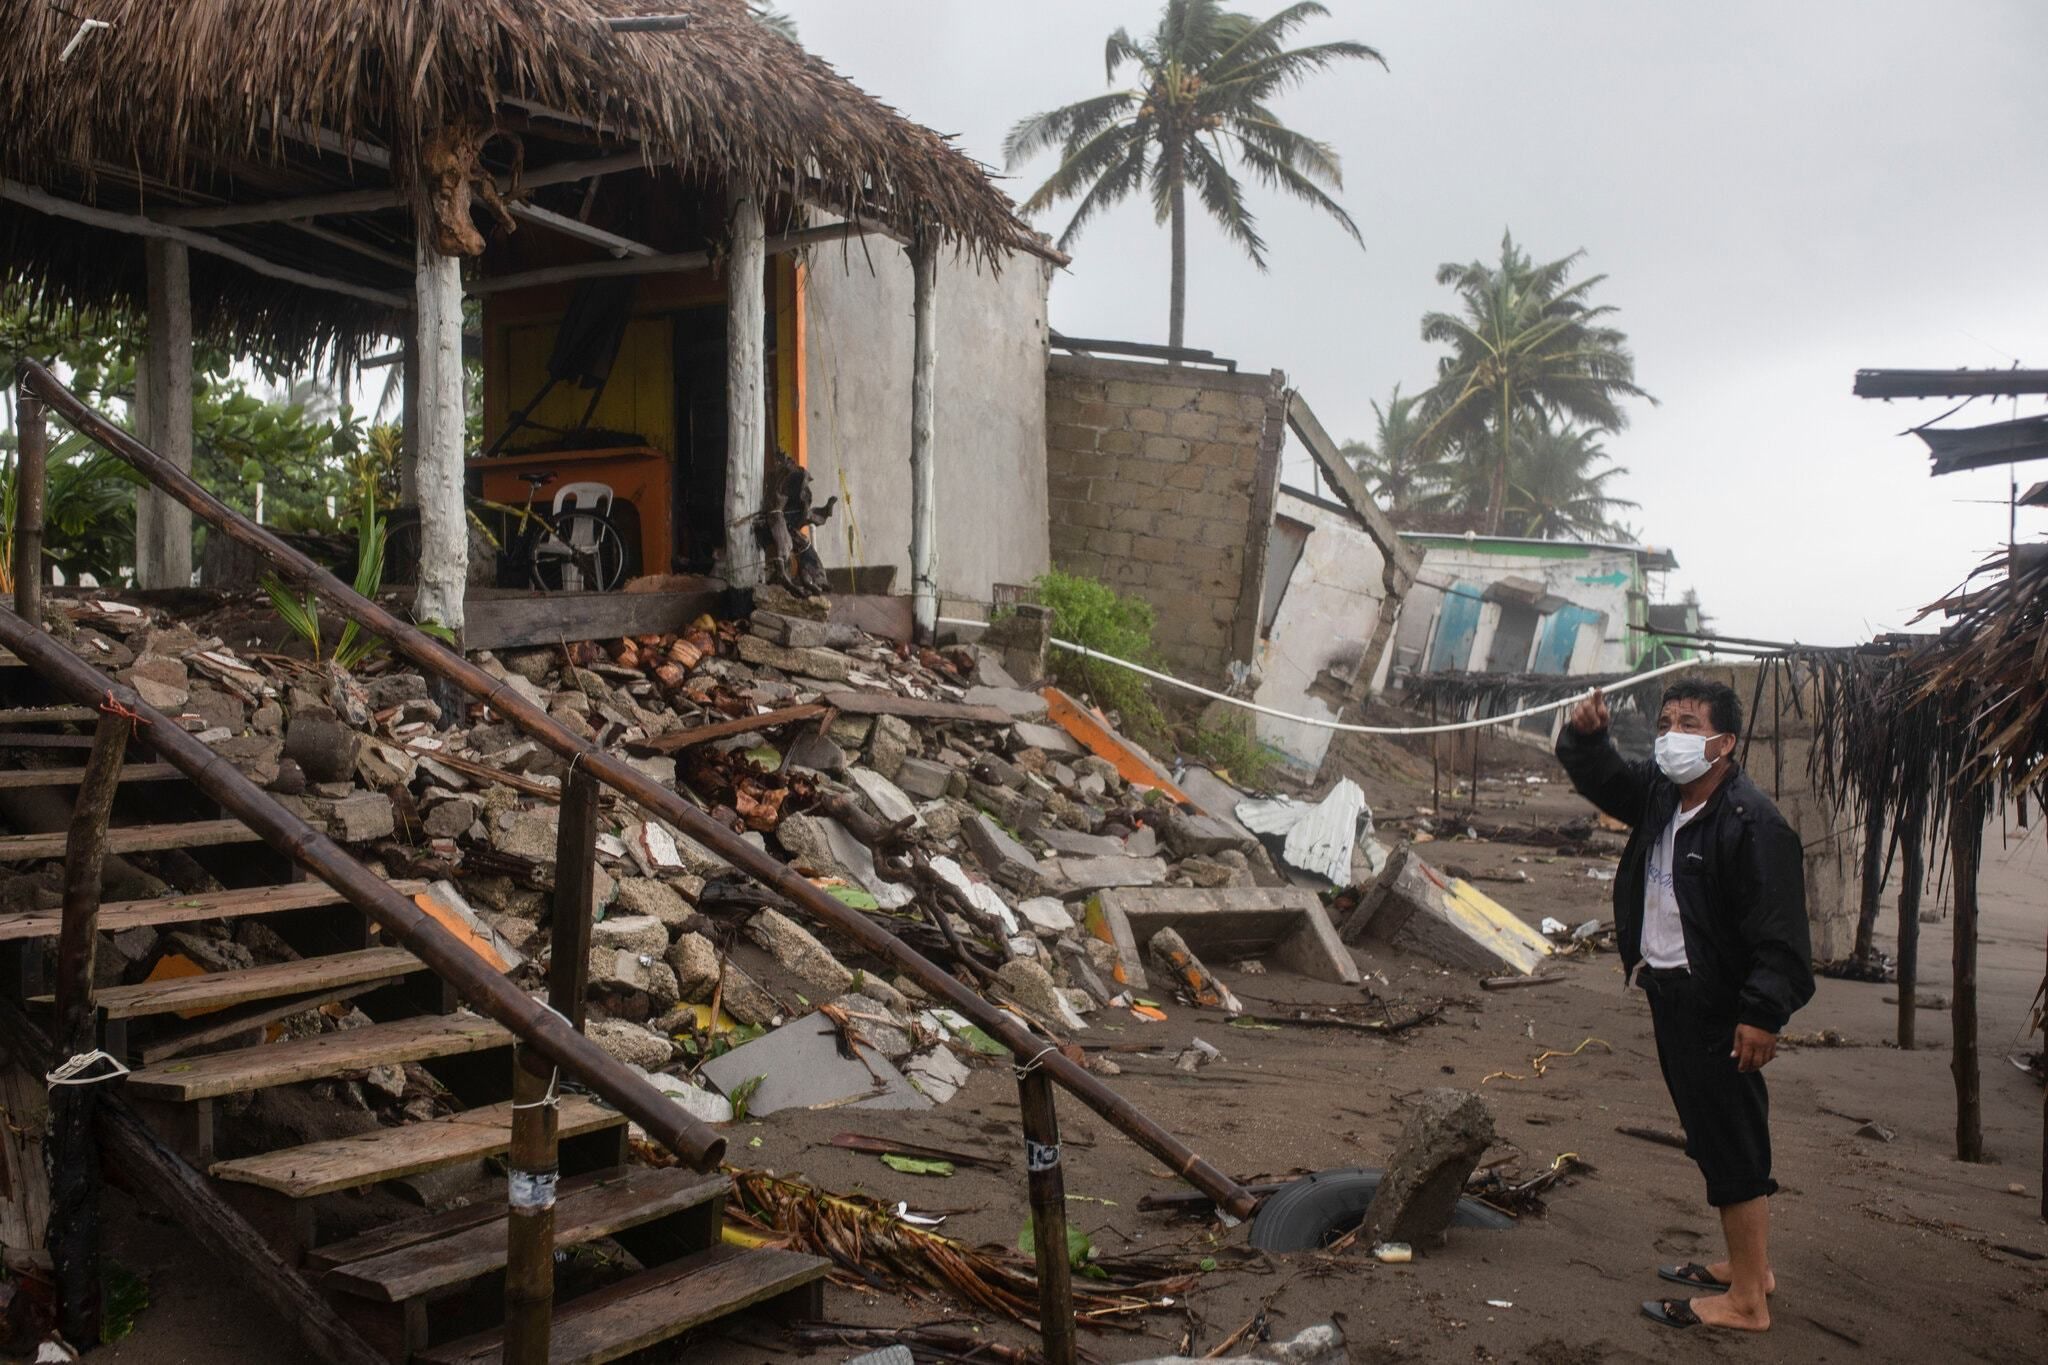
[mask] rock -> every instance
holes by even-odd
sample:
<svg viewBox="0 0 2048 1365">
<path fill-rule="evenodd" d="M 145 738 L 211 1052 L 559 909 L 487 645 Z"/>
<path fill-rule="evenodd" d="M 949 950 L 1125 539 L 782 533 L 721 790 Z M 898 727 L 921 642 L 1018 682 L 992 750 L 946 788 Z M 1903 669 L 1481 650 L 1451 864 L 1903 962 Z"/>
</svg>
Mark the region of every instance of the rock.
<svg viewBox="0 0 2048 1365">
<path fill-rule="evenodd" d="M 474 877 L 465 879 L 463 886 L 468 898 L 487 911 L 526 921 L 537 921 L 551 904 L 546 893 L 521 887 L 505 877 Z"/>
<path fill-rule="evenodd" d="M 781 820 L 775 832 L 776 839 L 795 866 L 822 875 L 835 875 L 842 871 L 836 862 L 824 818 L 805 814 L 790 814 Z"/>
<path fill-rule="evenodd" d="M 1088 1026 L 1075 1011 L 1046 968 L 1035 961 L 1016 959 L 1004 964 L 997 974 L 998 983 L 1025 1009 L 1057 1027 L 1070 1031 L 1084 1029 Z"/>
<path fill-rule="evenodd" d="M 938 800 L 946 795 L 954 771 L 943 764 L 918 757 L 903 757 L 891 777 L 901 790 L 914 799 L 923 800 Z M 876 770 L 881 772 L 881 764 L 875 763 Z"/>
<path fill-rule="evenodd" d="M 920 747 L 916 732 L 906 719 L 894 716 L 883 716 L 876 719 L 868 741 L 868 764 L 885 778 L 901 783 L 900 770 L 907 759 L 917 755 Z"/>
<path fill-rule="evenodd" d="M 868 745 L 874 726 L 872 717 L 856 716 L 840 714 L 833 721 L 827 732 L 828 737 L 850 753 L 858 753 Z"/>
<path fill-rule="evenodd" d="M 1210 855 L 1232 849 L 1248 851 L 1247 845 L 1256 845 L 1256 841 L 1221 821 L 1174 806 L 1167 805 L 1161 819 L 1163 837 L 1168 848 L 1179 858 Z"/>
<path fill-rule="evenodd" d="M 1128 851 L 1125 842 L 1112 837 L 1081 833 L 1052 826 L 1041 826 L 1035 833 L 1038 838 L 1060 854 L 1088 857 L 1125 856 Z"/>
<path fill-rule="evenodd" d="M 557 840 L 558 812 L 554 806 L 537 805 L 511 812 L 490 823 L 489 834 L 490 843 L 498 852 L 544 864 L 552 864 L 555 860 Z"/>
<path fill-rule="evenodd" d="M 410 702 L 429 700 L 429 688 L 424 676 L 417 673 L 402 672 L 384 674 L 363 683 L 369 705 L 379 711 Z"/>
<path fill-rule="evenodd" d="M 718 991 L 719 971 L 717 947 L 702 934 L 686 933 L 678 938 L 665 959 L 676 977 L 680 999 L 693 1003 L 708 1003 L 715 992 L 719 992 L 721 1008 L 739 1023 L 768 1026 L 782 1016 L 779 1002 L 730 959 L 725 963 L 723 991 Z"/>
<path fill-rule="evenodd" d="M 1017 721 L 1043 722 L 1049 714 L 1048 704 L 1042 696 L 1028 690 L 976 685 L 966 692 L 963 700 L 966 705 L 991 706 L 1004 711 Z"/>
<path fill-rule="evenodd" d="M 366 1090 L 382 1096 L 386 1101 L 396 1101 L 402 1099 L 406 1088 L 407 1078 L 403 1068 L 392 1063 L 370 1068 L 363 1077 L 363 1084 Z"/>
<path fill-rule="evenodd" d="M 602 951 L 627 952 L 659 960 L 669 949 L 668 928 L 655 916 L 627 915 L 609 917 L 592 924 L 591 940 L 593 959 Z"/>
<path fill-rule="evenodd" d="M 1018 914 L 1040 937 L 1057 938 L 1075 933 L 1075 923 L 1062 901 L 1051 897 L 1036 897 L 1020 902 L 1016 908 Z"/>
<path fill-rule="evenodd" d="M 450 793 L 431 805 L 424 806 L 422 826 L 428 837 L 447 838 L 458 838 L 467 833 L 478 817 L 481 807 L 475 799 Z"/>
<path fill-rule="evenodd" d="M 267 787 L 271 792 L 281 795 L 294 796 L 306 791 L 308 781 L 305 772 L 297 762 L 288 758 L 280 760 L 275 775 Z"/>
<path fill-rule="evenodd" d="M 903 1073 L 910 1082 L 936 1104 L 946 1103 L 971 1077 L 971 1070 L 948 1048 L 940 1046 L 915 1054 L 902 1067 Z"/>
<path fill-rule="evenodd" d="M 1242 872 L 1218 861 L 1200 857 L 1185 858 L 1177 865 L 1177 872 L 1188 879 L 1189 883 L 1198 888 L 1211 889 L 1229 886 L 1252 885 L 1249 870 Z"/>
<path fill-rule="evenodd" d="M 284 711 L 275 701 L 264 701 L 251 712 L 249 718 L 250 729 L 256 734 L 281 736 L 284 728 Z"/>
<path fill-rule="evenodd" d="M 969 769 L 976 779 L 992 786 L 1021 790 L 1025 787 L 1028 774 L 1025 769 L 992 753 L 984 753 L 976 756 Z"/>
<path fill-rule="evenodd" d="M 627 756 L 626 763 L 664 788 L 674 788 L 677 772 L 676 761 L 673 757 L 661 755 Z"/>
<path fill-rule="evenodd" d="M 1083 753 L 1081 748 L 1064 729 L 1054 726 L 1020 721 L 1011 728 L 1013 748 L 1038 750 L 1051 755 L 1073 756 Z"/>
<path fill-rule="evenodd" d="M 172 949 L 182 954 L 210 973 L 246 970 L 255 966 L 254 957 L 246 947 L 225 937 L 216 937 L 194 931 L 175 931 L 168 935 Z"/>
<path fill-rule="evenodd" d="M 1361 1240 L 1365 1245 L 1388 1241 L 1440 1246 L 1465 1185 L 1495 1136 L 1491 1113 L 1477 1094 L 1447 1087 L 1425 1091 L 1409 1116 L 1375 1197 L 1367 1211 Z"/>
<path fill-rule="evenodd" d="M 851 677 L 851 661 L 836 652 L 816 647 L 798 648 L 785 647 L 771 642 L 758 635 L 748 634 L 740 637 L 737 648 L 740 659 L 751 666 L 774 668 L 786 674 L 817 679 L 828 682 L 845 682 Z"/>
<path fill-rule="evenodd" d="M 555 651 L 544 649 L 506 650 L 497 657 L 505 669 L 532 684 L 543 684 L 555 671 L 558 661 Z"/>
<path fill-rule="evenodd" d="M 940 845 L 951 846 L 959 839 L 963 816 L 960 808 L 943 800 L 935 800 L 921 808 L 920 815 L 927 834 Z"/>
<path fill-rule="evenodd" d="M 175 713 L 183 709 L 191 698 L 186 666 L 180 659 L 160 654 L 144 652 L 136 658 L 132 666 L 116 675 L 131 685 L 145 703 L 159 710 Z"/>
<path fill-rule="evenodd" d="M 1071 896 L 1108 888 L 1158 886 L 1165 882 L 1169 870 L 1161 859 L 1120 856 L 1108 858 L 1060 858 L 1046 860 L 1041 866 L 1047 886 L 1061 896 Z"/>
<path fill-rule="evenodd" d="M 362 736 L 335 718 L 300 713 L 294 715 L 286 729 L 283 755 L 297 763 L 311 782 L 353 781 Z"/>
<path fill-rule="evenodd" d="M 284 746 L 282 740 L 274 736 L 250 735 L 222 739 L 212 743 L 213 752 L 227 761 L 258 786 L 269 787 L 278 780 Z"/>
<path fill-rule="evenodd" d="M 1006 937 L 1016 935 L 1021 927 L 1014 911 L 994 888 L 984 883 L 974 881 L 954 859 L 941 856 L 932 858 L 930 864 L 933 871 L 1001 930 Z M 969 927 L 978 933 L 978 925 Z"/>
<path fill-rule="evenodd" d="M 371 790 L 382 791 L 392 786 L 410 786 L 418 767 L 417 760 L 405 751 L 394 746 L 370 739 L 361 746 L 356 762 L 356 776 L 363 785 Z"/>
<path fill-rule="evenodd" d="M 987 815 L 979 814 L 962 823 L 962 832 L 970 849 L 986 873 L 1001 884 L 1027 895 L 1035 892 L 1041 883 L 1041 871 L 1038 859 Z"/>
<path fill-rule="evenodd" d="M 747 931 L 750 938 L 782 966 L 814 989 L 819 996 L 830 997 L 845 993 L 852 985 L 855 974 L 844 966 L 810 933 L 776 910 L 764 908 L 748 922 Z"/>
<path fill-rule="evenodd" d="M 793 740 L 784 754 L 781 770 L 786 771 L 797 767 L 833 775 L 844 773 L 848 766 L 847 754 L 828 738 L 806 729 Z"/>
<path fill-rule="evenodd" d="M 359 791 L 340 799 L 304 798 L 309 817 L 324 822 L 328 835 L 340 843 L 364 843 L 392 836 L 396 828 L 396 816 L 392 801 L 381 793 Z"/>
<path fill-rule="evenodd" d="M 913 1051 L 916 1043 L 910 1032 L 883 1009 L 874 998 L 864 993 L 854 993 L 829 1003 L 848 1012 L 851 1030 L 862 1043 L 894 1061 L 900 1061 Z"/>
<path fill-rule="evenodd" d="M 828 637 L 828 628 L 825 622 L 760 610 L 753 613 L 749 624 L 753 634 L 776 645 L 796 649 L 811 649 L 825 647 Z"/>
<path fill-rule="evenodd" d="M 628 916 L 653 918 L 671 930 L 691 922 L 695 917 L 696 911 L 672 886 L 658 879 L 643 877 L 624 877 L 617 881 L 614 900 L 618 909 Z"/>
<path fill-rule="evenodd" d="M 608 1054 L 616 1059 L 649 1071 L 668 1064 L 673 1051 L 670 1041 L 639 1025 L 618 1019 L 590 1020 L 586 1027 L 588 1037 Z"/>
<path fill-rule="evenodd" d="M 917 818 L 916 806 L 897 785 L 873 770 L 861 767 L 852 767 L 846 773 L 847 779 L 858 791 L 868 807 L 887 825 L 892 826 L 904 820 Z"/>
</svg>

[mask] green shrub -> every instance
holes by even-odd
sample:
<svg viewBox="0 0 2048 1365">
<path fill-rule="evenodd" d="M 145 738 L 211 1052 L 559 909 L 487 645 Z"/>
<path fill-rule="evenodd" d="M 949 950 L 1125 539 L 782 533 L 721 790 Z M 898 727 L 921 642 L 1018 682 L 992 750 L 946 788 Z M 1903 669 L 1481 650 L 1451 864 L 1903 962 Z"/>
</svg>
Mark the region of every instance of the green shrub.
<svg viewBox="0 0 2048 1365">
<path fill-rule="evenodd" d="M 1195 730 L 1190 750 L 1239 789 L 1260 790 L 1266 787 L 1274 765 L 1273 757 L 1248 726 L 1226 723 L 1222 725 L 1202 724 Z"/>
<path fill-rule="evenodd" d="M 1039 603 L 1054 612 L 1053 635 L 1117 658 L 1155 668 L 1160 665 L 1151 640 L 1157 617 L 1152 607 L 1141 599 L 1122 595 L 1098 580 L 1051 570 L 1032 584 Z M 1048 652 L 1048 666 L 1055 681 L 1068 690 L 1089 693 L 1100 706 L 1120 712 L 1126 724 L 1157 731 L 1165 723 L 1142 675 L 1056 647 Z"/>
</svg>

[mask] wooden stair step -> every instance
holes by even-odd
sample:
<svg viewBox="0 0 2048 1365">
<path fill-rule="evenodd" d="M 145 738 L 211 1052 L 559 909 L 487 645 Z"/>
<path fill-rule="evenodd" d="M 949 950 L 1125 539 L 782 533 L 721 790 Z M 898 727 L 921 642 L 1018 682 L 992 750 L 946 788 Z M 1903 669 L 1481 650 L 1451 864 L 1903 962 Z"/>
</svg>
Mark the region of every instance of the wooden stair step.
<svg viewBox="0 0 2048 1365">
<path fill-rule="evenodd" d="M 68 786 L 76 786 L 83 781 L 85 770 L 83 766 L 0 770 L 0 790 Z M 120 774 L 121 784 L 172 780 L 181 778 L 185 775 L 172 764 L 161 762 L 125 764 Z"/>
<path fill-rule="evenodd" d="M 406 949 L 379 947 L 231 971 L 147 981 L 133 985 L 103 988 L 96 992 L 96 1002 L 109 1020 L 207 1010 L 383 980 L 395 981 L 423 967 Z M 36 997 L 45 1003 L 52 997 Z"/>
<path fill-rule="evenodd" d="M 95 722 L 101 717 L 95 707 L 72 705 L 53 705 L 41 707 L 0 708 L 0 725 L 11 725 Z"/>
<path fill-rule="evenodd" d="M 112 827 L 106 831 L 105 852 L 115 854 L 181 849 L 261 842 L 259 836 L 236 818 L 192 822 Z M 65 852 L 68 835 L 63 831 L 0 836 L 0 862 L 61 858 Z"/>
<path fill-rule="evenodd" d="M 176 1101 L 199 1100 L 365 1070 L 373 1067 L 469 1053 L 507 1045 L 513 1036 L 498 1024 L 470 1013 L 422 1016 L 219 1053 L 174 1060 L 135 1070 L 122 1083 L 132 1095 Z"/>
<path fill-rule="evenodd" d="M 346 904 L 342 894 L 322 882 L 309 882 L 105 903 L 100 910 L 97 923 L 103 932 L 117 932 L 141 926 L 157 927 L 208 920 L 237 918 L 284 911 Z M 0 916 L 0 942 L 60 935 L 62 916 L 60 910 L 33 910 Z M 425 881 L 393 880 L 390 885 L 408 898 L 429 886 Z"/>
<path fill-rule="evenodd" d="M 216 1178 L 259 1186 L 296 1198 L 310 1198 L 504 1153 L 510 1145 L 511 1101 L 441 1118 L 219 1162 L 209 1168 Z M 624 1124 L 624 1116 L 589 1096 L 565 1093 L 558 1111 L 559 1136 L 566 1138 Z"/>
<path fill-rule="evenodd" d="M 665 1341 L 700 1325 L 817 1282 L 826 1273 L 830 1263 L 815 1257 L 775 1248 L 744 1249 L 720 1246 L 639 1274 L 607 1288 L 556 1306 L 550 1354 L 551 1365 L 599 1365 Z M 503 1328 L 419 1352 L 413 1359 L 426 1365 L 495 1365 L 503 1356 Z"/>
<path fill-rule="evenodd" d="M 326 1276 L 325 1284 L 372 1300 L 391 1303 L 443 1293 L 506 1267 L 508 1249 L 507 1216 L 502 1205 L 484 1204 L 482 1220 L 474 1206 L 455 1212 L 466 1217 L 437 1235 L 339 1265 Z M 583 1244 L 724 1198 L 730 1184 L 723 1174 L 704 1175 L 681 1167 L 634 1169 L 563 1184 L 554 1211 L 554 1244 L 559 1247 Z"/>
</svg>

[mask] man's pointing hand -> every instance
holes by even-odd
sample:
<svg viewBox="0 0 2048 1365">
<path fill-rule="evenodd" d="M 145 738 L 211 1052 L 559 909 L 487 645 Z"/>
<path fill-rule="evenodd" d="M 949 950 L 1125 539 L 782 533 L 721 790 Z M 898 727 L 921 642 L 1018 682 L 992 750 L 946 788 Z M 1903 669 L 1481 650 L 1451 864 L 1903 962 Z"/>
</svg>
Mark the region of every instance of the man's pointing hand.
<svg viewBox="0 0 2048 1365">
<path fill-rule="evenodd" d="M 1610 721 L 1610 710 L 1604 699 L 1604 691 L 1596 688 L 1590 696 L 1579 702 L 1570 714 L 1570 723 L 1573 729 L 1581 734 L 1592 735 L 1607 729 Z"/>
</svg>

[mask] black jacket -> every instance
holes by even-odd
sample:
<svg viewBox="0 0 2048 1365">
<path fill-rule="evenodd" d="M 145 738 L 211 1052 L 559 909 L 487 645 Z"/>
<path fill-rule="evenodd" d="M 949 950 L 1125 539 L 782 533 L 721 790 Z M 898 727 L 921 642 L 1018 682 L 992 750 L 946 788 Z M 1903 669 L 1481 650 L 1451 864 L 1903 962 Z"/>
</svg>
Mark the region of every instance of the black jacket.
<svg viewBox="0 0 2048 1365">
<path fill-rule="evenodd" d="M 1801 841 L 1770 800 L 1738 767 L 1720 784 L 1700 814 L 1679 831 L 1675 840 L 1673 880 L 1690 970 L 1705 1000 L 1727 1000 L 1737 1021 L 1776 1034 L 1814 992 Z M 1630 979 L 1640 958 L 1648 855 L 1677 810 L 1680 790 L 1649 761 L 1629 762 L 1617 752 L 1606 732 L 1582 736 L 1567 722 L 1561 729 L 1555 750 L 1578 792 L 1611 817 L 1632 827 L 1614 882 L 1614 904 L 1618 946 Z"/>
</svg>

